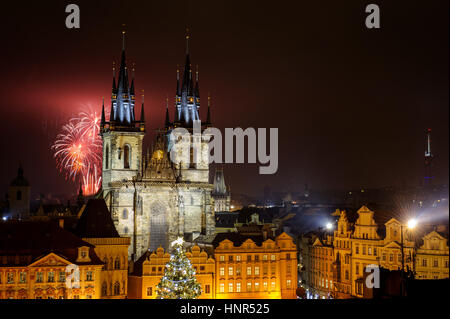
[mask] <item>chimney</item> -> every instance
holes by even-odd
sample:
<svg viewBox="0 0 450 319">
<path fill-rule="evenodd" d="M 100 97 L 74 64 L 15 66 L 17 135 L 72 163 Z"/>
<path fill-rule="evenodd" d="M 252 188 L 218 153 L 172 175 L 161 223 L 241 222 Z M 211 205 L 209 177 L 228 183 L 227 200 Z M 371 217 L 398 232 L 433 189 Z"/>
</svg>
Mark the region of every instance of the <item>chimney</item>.
<svg viewBox="0 0 450 319">
<path fill-rule="evenodd" d="M 64 229 L 64 219 L 62 218 L 60 219 L 59 220 L 59 227 L 63 229 Z"/>
</svg>

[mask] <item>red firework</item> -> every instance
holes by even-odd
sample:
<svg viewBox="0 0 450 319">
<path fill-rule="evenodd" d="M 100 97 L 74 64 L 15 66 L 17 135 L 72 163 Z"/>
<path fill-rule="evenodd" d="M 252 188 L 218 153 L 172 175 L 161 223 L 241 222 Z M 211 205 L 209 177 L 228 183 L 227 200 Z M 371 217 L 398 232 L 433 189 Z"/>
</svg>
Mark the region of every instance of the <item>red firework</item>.
<svg viewBox="0 0 450 319">
<path fill-rule="evenodd" d="M 71 118 L 68 123 L 63 125 L 61 133 L 57 135 L 56 140 L 52 147 L 59 171 L 64 172 L 67 180 L 77 181 L 81 182 L 82 186 L 83 194 L 90 195 L 97 193 L 101 186 L 102 150 L 102 141 L 99 134 L 100 126 L 100 118 L 97 112 L 88 108 L 88 111 L 84 111 L 80 112 L 78 117 Z"/>
</svg>

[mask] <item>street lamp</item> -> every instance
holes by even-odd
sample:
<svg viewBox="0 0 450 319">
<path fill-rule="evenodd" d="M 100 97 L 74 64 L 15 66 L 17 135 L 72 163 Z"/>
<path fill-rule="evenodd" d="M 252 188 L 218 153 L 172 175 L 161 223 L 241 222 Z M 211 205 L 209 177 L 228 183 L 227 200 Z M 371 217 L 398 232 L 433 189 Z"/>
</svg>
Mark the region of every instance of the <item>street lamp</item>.
<svg viewBox="0 0 450 319">
<path fill-rule="evenodd" d="M 401 229 L 401 262 L 402 268 L 401 273 L 402 279 L 405 279 L 404 278 L 404 271 L 405 267 L 404 262 L 404 245 L 403 234 L 405 225 L 400 225 Z M 407 229 L 413 230 L 417 225 L 417 220 L 413 218 L 413 219 L 408 220 L 407 225 Z M 402 289 L 402 297 L 404 293 L 404 280 L 403 280 L 402 281 L 401 287 Z M 414 266 L 414 261 L 413 264 Z"/>
</svg>

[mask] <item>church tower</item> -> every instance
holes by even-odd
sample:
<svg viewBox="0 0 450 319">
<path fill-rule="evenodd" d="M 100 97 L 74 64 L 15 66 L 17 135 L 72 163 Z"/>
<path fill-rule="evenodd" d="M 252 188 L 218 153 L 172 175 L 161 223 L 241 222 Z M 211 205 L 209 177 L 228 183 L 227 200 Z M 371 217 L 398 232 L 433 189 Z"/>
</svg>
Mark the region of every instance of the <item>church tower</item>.
<svg viewBox="0 0 450 319">
<path fill-rule="evenodd" d="M 170 121 L 168 109 L 166 115 L 166 127 L 168 143 L 168 153 L 174 145 L 174 141 L 170 141 L 170 134 L 174 128 L 185 128 L 191 135 L 189 141 L 185 141 L 190 146 L 183 146 L 181 141 L 176 144 L 184 151 L 188 151 L 189 154 L 182 153 L 181 158 L 181 162 L 175 165 L 180 181 L 208 183 L 209 179 L 209 147 L 208 143 L 212 135 L 205 134 L 204 130 L 211 126 L 210 111 L 210 100 L 208 96 L 208 107 L 207 120 L 202 123 L 199 115 L 200 103 L 199 72 L 197 66 L 194 78 L 191 62 L 189 47 L 190 36 L 187 32 L 186 39 L 186 52 L 184 69 L 182 75 L 182 81 L 180 84 L 180 71 L 177 69 L 177 84 L 175 98 L 175 111 L 173 123 Z M 197 136 L 194 128 L 197 122 L 199 134 Z"/>
<path fill-rule="evenodd" d="M 145 131 L 144 104 L 142 102 L 140 120 L 136 122 L 135 115 L 135 100 L 134 73 L 129 84 L 129 76 L 126 62 L 125 45 L 125 32 L 123 32 L 123 42 L 121 59 L 117 85 L 115 68 L 113 68 L 113 77 L 111 101 L 111 108 L 109 121 L 106 121 L 104 102 L 102 108 L 101 129 L 101 134 L 103 142 L 103 156 L 102 183 L 103 195 L 106 200 L 110 202 L 112 194 L 109 193 L 112 183 L 131 179 L 141 173 L 142 163 L 142 148 Z"/>
<path fill-rule="evenodd" d="M 15 218 L 27 219 L 29 217 L 30 209 L 30 192 L 31 188 L 29 182 L 25 178 L 23 169 L 21 164 L 18 169 L 18 173 L 16 178 L 11 182 L 9 187 L 8 194 L 9 209 L 10 217 Z"/>
<path fill-rule="evenodd" d="M 230 192 L 226 187 L 224 175 L 223 168 L 216 168 L 214 179 L 214 189 L 212 195 L 214 199 L 215 208 L 215 212 L 230 212 Z"/>
</svg>

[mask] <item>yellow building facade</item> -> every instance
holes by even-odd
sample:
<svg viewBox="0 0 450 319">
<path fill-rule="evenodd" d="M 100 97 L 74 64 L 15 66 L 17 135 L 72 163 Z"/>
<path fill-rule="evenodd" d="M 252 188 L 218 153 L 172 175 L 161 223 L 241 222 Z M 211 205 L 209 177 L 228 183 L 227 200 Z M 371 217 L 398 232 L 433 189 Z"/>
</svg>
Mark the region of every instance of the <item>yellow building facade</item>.
<svg viewBox="0 0 450 319">
<path fill-rule="evenodd" d="M 215 278 L 216 290 L 216 294 L 215 298 L 220 299 L 293 299 L 297 298 L 296 294 L 297 284 L 297 249 L 291 237 L 284 232 L 273 240 L 271 239 L 264 240 L 261 245 L 257 245 L 252 239 L 248 239 L 241 244 L 236 246 L 234 242 L 230 240 L 224 240 L 216 247 L 214 252 L 216 263 L 216 274 Z"/>
<path fill-rule="evenodd" d="M 135 271 L 129 277 L 129 283 L 128 298 L 133 299 L 157 299 L 157 287 L 164 273 L 165 266 L 170 260 L 170 254 L 164 251 L 163 247 L 159 247 L 155 252 L 148 252 L 141 257 L 135 264 Z M 207 256 L 209 255 L 197 246 L 193 246 L 186 254 L 195 270 L 197 282 L 201 285 L 202 293 L 199 299 L 214 299 L 214 271 L 215 263 L 213 259 Z"/>
<path fill-rule="evenodd" d="M 128 252 L 130 241 L 130 237 L 120 237 L 117 231 L 105 202 L 103 199 L 90 199 L 86 205 L 79 212 L 79 219 L 75 231 L 76 234 L 85 241 L 93 245 L 95 253 L 103 263 L 100 280 L 101 282 L 101 299 L 123 299 L 127 297 L 128 285 Z"/>
<path fill-rule="evenodd" d="M 96 254 L 92 245 L 83 241 L 71 233 L 51 223 L 17 222 L 0 223 L 0 299 L 98 299 L 101 295 L 101 272 L 103 264 Z"/>
<path fill-rule="evenodd" d="M 415 273 L 415 279 L 440 279 L 449 278 L 448 264 L 449 260 L 449 249 L 446 238 L 434 230 L 422 238 L 423 244 L 416 248 L 415 241 L 417 235 L 414 230 L 410 230 L 403 224 L 395 218 L 391 218 L 383 224 L 384 228 L 380 230 L 375 218 L 375 212 L 364 206 L 358 210 L 356 219 L 353 223 L 349 222 L 346 212 L 337 210 L 335 214 L 339 216 L 337 227 L 334 232 L 331 247 L 333 258 L 333 286 L 330 296 L 334 298 L 362 298 L 364 294 L 364 273 L 368 271 L 367 266 L 372 265 L 393 271 L 403 269 L 407 272 Z M 308 280 L 305 284 L 306 288 L 320 296 L 326 295 L 327 291 L 323 286 L 321 277 L 326 278 L 326 269 L 322 265 L 326 259 L 324 253 L 329 239 L 323 241 L 314 237 L 309 242 L 308 254 L 309 266 L 304 271 L 308 272 Z"/>
<path fill-rule="evenodd" d="M 274 239 L 266 239 L 259 245 L 249 238 L 239 245 L 235 245 L 232 240 L 222 240 L 214 250 L 213 256 L 208 256 L 207 252 L 195 245 L 186 254 L 196 271 L 196 277 L 202 288 L 202 293 L 199 299 L 295 299 L 297 284 L 297 252 L 296 247 L 291 237 L 284 233 Z M 170 254 L 165 252 L 163 248 L 159 248 L 154 252 L 147 252 L 136 262 L 134 271 L 129 277 L 129 287 L 128 298 L 135 299 L 156 299 L 156 288 L 164 273 L 165 265 L 170 261 Z"/>
<path fill-rule="evenodd" d="M 449 248 L 447 239 L 437 232 L 433 231 L 423 237 L 423 244 L 417 249 L 415 267 L 416 275 L 418 279 L 442 279 L 449 278 Z"/>
</svg>

